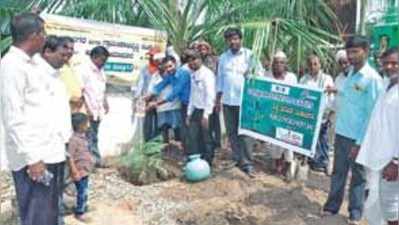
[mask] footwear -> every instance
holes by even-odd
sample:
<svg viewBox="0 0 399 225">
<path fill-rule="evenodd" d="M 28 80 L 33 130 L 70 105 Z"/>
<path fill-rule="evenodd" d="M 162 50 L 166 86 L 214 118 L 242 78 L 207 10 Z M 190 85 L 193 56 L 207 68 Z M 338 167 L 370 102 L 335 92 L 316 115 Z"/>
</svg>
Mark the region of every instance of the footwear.
<svg viewBox="0 0 399 225">
<path fill-rule="evenodd" d="M 348 225 L 360 225 L 360 220 L 355 220 L 349 219 L 348 221 Z"/>
<path fill-rule="evenodd" d="M 256 176 L 254 169 L 251 167 L 245 167 L 247 168 L 242 168 L 242 171 L 248 175 L 246 176 L 249 176 L 251 178 L 255 178 Z"/>
<path fill-rule="evenodd" d="M 91 223 L 92 221 L 92 219 L 91 218 L 86 216 L 87 215 L 82 214 L 80 215 L 75 215 L 75 219 L 76 219 L 81 222 L 86 223 Z"/>
<path fill-rule="evenodd" d="M 322 208 L 320 212 L 320 216 L 323 217 L 333 216 L 337 214 L 330 211 L 326 210 Z"/>
<path fill-rule="evenodd" d="M 325 173 L 326 171 L 327 170 L 323 167 L 319 167 L 313 166 L 311 168 L 312 171 Z"/>
</svg>

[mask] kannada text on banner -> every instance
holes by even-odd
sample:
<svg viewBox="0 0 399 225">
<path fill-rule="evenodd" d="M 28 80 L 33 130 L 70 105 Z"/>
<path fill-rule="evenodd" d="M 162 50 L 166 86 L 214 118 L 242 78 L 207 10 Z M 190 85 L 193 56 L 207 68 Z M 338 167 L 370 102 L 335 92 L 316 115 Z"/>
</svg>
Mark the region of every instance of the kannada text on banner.
<svg viewBox="0 0 399 225">
<path fill-rule="evenodd" d="M 246 80 L 243 91 L 240 118 L 240 126 L 239 133 L 278 145 L 287 149 L 310 157 L 314 156 L 322 117 L 323 101 L 323 94 L 321 90 L 311 89 L 298 85 L 290 85 L 267 79 L 254 78 Z"/>
<path fill-rule="evenodd" d="M 46 33 L 51 35 L 66 36 L 72 37 L 75 41 L 75 54 L 72 60 L 77 65 L 87 58 L 89 51 L 94 47 L 100 45 L 105 46 L 110 52 L 110 56 L 104 69 L 109 78 L 113 77 L 126 82 L 128 84 L 134 83 L 137 79 L 140 70 L 147 62 L 145 54 L 152 46 L 159 46 L 163 51 L 166 47 L 167 36 L 165 32 L 151 29 L 121 25 L 107 23 L 55 15 L 43 14 L 42 16 L 45 21 L 45 25 Z"/>
</svg>

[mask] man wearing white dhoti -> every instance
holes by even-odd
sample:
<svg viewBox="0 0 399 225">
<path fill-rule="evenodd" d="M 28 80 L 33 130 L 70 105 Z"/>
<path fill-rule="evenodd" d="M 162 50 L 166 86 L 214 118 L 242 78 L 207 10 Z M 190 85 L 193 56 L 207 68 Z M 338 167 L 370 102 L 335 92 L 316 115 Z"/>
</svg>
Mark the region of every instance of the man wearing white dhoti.
<svg viewBox="0 0 399 225">
<path fill-rule="evenodd" d="M 396 49 L 389 49 L 382 56 L 382 61 L 384 73 L 391 79 L 385 93 L 381 96 L 377 102 L 371 117 L 367 132 L 360 151 L 356 161 L 366 167 L 368 171 L 368 185 L 370 190 L 368 199 L 366 200 L 365 213 L 370 225 L 382 225 L 384 220 L 390 225 L 399 225 L 399 181 L 398 176 L 399 138 L 398 134 L 399 126 L 398 116 L 399 108 L 399 87 L 397 81 L 397 77 L 399 73 L 399 51 Z"/>
</svg>

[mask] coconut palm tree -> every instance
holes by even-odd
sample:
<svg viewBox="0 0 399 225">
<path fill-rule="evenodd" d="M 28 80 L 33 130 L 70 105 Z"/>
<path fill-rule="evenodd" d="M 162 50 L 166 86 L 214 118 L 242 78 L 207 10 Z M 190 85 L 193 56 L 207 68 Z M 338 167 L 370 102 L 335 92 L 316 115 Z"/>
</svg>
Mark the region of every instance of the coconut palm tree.
<svg viewBox="0 0 399 225">
<path fill-rule="evenodd" d="M 338 19 L 324 0 L 219 0 L 92 0 L 8 0 L 0 2 L 0 18 L 7 18 L 15 12 L 27 10 L 38 5 L 47 12 L 114 23 L 148 27 L 167 31 L 169 39 L 179 53 L 190 43 L 199 39 L 205 39 L 211 42 L 220 53 L 224 48 L 224 41 L 221 33 L 230 26 L 236 26 L 242 28 L 244 35 L 245 45 L 253 49 L 258 56 L 271 55 L 278 49 L 284 50 L 289 56 L 290 63 L 294 69 L 299 69 L 306 54 L 313 52 L 319 54 L 326 64 L 332 60 L 329 49 L 332 45 L 340 42 L 338 35 Z M 0 50 L 4 49 L 10 42 L 8 38 L 0 42 Z M 1 19 L 2 28 L 8 21 Z M 9 2 L 3 7 L 3 2 Z M 5 28 L 0 32 L 4 34 Z"/>
</svg>

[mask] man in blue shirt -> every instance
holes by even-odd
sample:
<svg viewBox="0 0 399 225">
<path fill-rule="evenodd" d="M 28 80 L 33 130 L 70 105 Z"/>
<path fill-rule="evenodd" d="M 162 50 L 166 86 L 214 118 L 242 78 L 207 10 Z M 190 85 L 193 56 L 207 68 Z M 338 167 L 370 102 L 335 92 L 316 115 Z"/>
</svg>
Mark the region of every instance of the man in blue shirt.
<svg viewBox="0 0 399 225">
<path fill-rule="evenodd" d="M 358 224 L 362 217 L 364 203 L 366 179 L 364 167 L 354 161 L 355 160 L 364 137 L 372 110 L 379 95 L 383 90 L 382 79 L 376 71 L 368 65 L 367 60 L 368 57 L 369 43 L 367 38 L 362 36 L 354 36 L 349 39 L 345 46 L 347 53 L 348 59 L 353 67 L 343 85 L 342 92 L 337 96 L 339 100 L 339 110 L 337 114 L 335 153 L 334 167 L 328 199 L 323 208 L 323 215 L 330 215 L 337 214 L 343 201 L 347 177 L 350 169 L 352 174 L 349 192 L 349 225 L 353 225 Z"/>
<path fill-rule="evenodd" d="M 147 101 L 160 94 L 168 85 L 172 85 L 172 91 L 167 95 L 163 97 L 165 98 L 160 98 L 155 101 L 149 103 L 148 108 L 155 108 L 167 102 L 172 102 L 176 99 L 180 100 L 181 104 L 181 117 L 183 122 L 181 128 L 181 138 L 185 149 L 187 149 L 187 139 L 185 134 L 187 134 L 187 127 L 184 122 L 187 117 L 187 109 L 189 100 L 191 80 L 190 77 L 191 75 L 189 70 L 182 67 L 178 69 L 169 73 L 163 80 L 154 87 L 149 96 L 145 97 Z"/>
<path fill-rule="evenodd" d="M 256 68 L 258 72 L 263 74 L 262 71 L 261 65 L 258 60 L 256 60 L 251 50 L 242 47 L 242 34 L 240 30 L 235 28 L 225 30 L 224 37 L 229 46 L 228 50 L 220 56 L 218 69 L 217 82 L 217 92 L 216 109 L 220 111 L 222 104 L 225 118 L 226 129 L 233 152 L 233 157 L 240 169 L 252 177 L 253 176 L 252 153 L 246 146 L 244 136 L 238 136 L 239 116 L 241 101 L 242 86 L 247 76 L 251 75 L 252 70 Z"/>
</svg>

